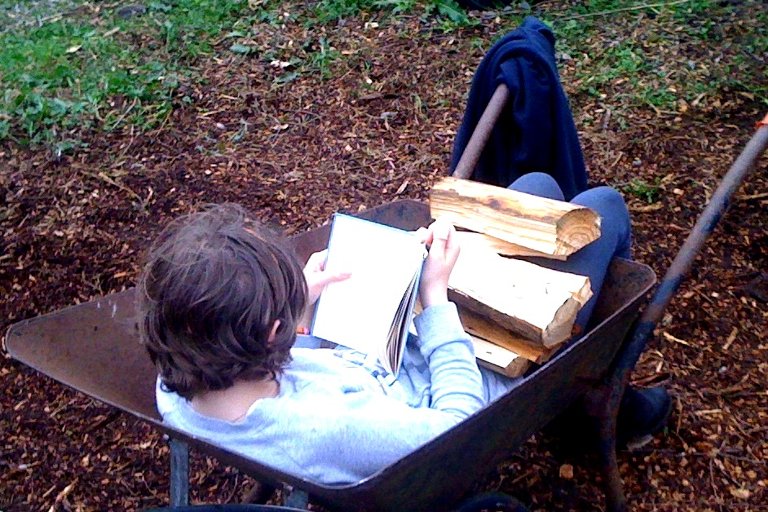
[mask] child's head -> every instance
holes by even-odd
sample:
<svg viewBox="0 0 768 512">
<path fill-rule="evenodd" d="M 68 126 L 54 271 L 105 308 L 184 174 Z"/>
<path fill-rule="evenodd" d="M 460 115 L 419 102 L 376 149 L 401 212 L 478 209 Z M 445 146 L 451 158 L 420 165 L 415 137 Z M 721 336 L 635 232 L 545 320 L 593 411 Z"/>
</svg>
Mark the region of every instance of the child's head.
<svg viewBox="0 0 768 512">
<path fill-rule="evenodd" d="M 161 233 L 152 245 L 139 283 L 138 298 L 141 337 L 167 388 L 188 399 L 203 391 L 227 389 L 237 380 L 261 379 L 278 373 L 289 360 L 289 351 L 295 339 L 296 327 L 306 304 L 306 285 L 301 266 L 291 251 L 273 234 L 252 221 L 240 206 L 227 204 L 213 207 L 174 220 Z"/>
</svg>

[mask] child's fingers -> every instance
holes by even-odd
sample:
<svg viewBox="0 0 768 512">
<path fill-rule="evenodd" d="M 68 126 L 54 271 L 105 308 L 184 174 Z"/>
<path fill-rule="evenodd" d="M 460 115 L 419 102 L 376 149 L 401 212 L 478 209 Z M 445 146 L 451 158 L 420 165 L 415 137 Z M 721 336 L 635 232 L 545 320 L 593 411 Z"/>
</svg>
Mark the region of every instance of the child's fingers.
<svg viewBox="0 0 768 512">
<path fill-rule="evenodd" d="M 447 233 L 446 239 L 447 245 L 450 249 L 459 245 L 458 237 L 456 235 L 456 231 L 454 226 L 448 223 L 447 229 Z"/>
<path fill-rule="evenodd" d="M 460 242 L 458 237 L 456 236 L 456 232 L 455 228 L 451 225 L 449 232 L 448 238 L 446 244 L 446 250 L 447 258 L 451 261 L 451 265 L 455 264 L 460 252 L 461 248 Z"/>
<path fill-rule="evenodd" d="M 431 246 L 430 249 L 430 255 L 436 256 L 440 256 L 444 255 L 449 235 L 445 226 L 433 224 L 432 234 L 433 233 Z"/>
<path fill-rule="evenodd" d="M 436 222 L 430 227 L 433 231 L 433 241 L 430 250 L 430 256 L 433 260 L 441 262 L 440 264 L 444 266 L 448 273 L 450 273 L 458 257 L 460 249 L 458 238 L 455 235 L 456 231 L 452 224 L 448 222 Z"/>
<path fill-rule="evenodd" d="M 420 227 L 417 231 L 414 232 L 414 236 L 420 241 L 418 242 L 424 243 L 427 245 L 431 244 L 431 236 L 432 234 L 430 229 L 424 227 Z"/>
<path fill-rule="evenodd" d="M 445 251 L 449 241 L 453 228 L 450 223 L 438 220 L 433 223 L 430 227 L 430 230 L 432 234 L 432 246 L 431 244 L 430 252 L 434 250 L 438 254 L 443 254 Z"/>
<path fill-rule="evenodd" d="M 325 287 L 327 285 L 332 283 L 337 282 L 343 281 L 351 277 L 352 274 L 348 272 L 339 272 L 337 273 L 324 273 L 318 276 L 317 284 L 321 287 Z"/>
<path fill-rule="evenodd" d="M 447 240 L 450 236 L 453 226 L 449 223 L 445 221 L 438 220 L 433 223 L 432 228 L 433 234 L 433 238 L 437 238 L 443 240 Z"/>
<path fill-rule="evenodd" d="M 322 251 L 313 253 L 309 258 L 305 267 L 307 269 L 313 271 L 320 271 L 324 270 L 327 257 L 327 249 Z"/>
</svg>

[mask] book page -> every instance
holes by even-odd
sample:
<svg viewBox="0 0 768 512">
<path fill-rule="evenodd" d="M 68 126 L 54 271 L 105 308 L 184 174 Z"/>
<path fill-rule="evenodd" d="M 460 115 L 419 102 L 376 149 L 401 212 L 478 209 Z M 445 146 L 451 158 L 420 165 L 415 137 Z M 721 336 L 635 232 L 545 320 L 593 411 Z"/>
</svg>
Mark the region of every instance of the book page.
<svg viewBox="0 0 768 512">
<path fill-rule="evenodd" d="M 397 374 L 399 371 L 400 364 L 407 340 L 409 329 L 412 325 L 411 316 L 412 316 L 418 293 L 419 275 L 414 275 L 412 280 L 409 284 L 402 301 L 398 308 L 391 328 L 388 337 L 386 354 L 380 356 L 382 361 L 386 361 L 385 367 L 391 372 Z"/>
<path fill-rule="evenodd" d="M 313 335 L 381 358 L 383 363 L 387 358 L 387 344 L 398 309 L 404 301 L 406 292 L 420 274 L 425 252 L 424 247 L 412 233 L 369 221 L 337 213 L 334 218 L 329 245 L 326 269 L 332 272 L 351 272 L 351 277 L 345 281 L 329 284 L 318 301 L 312 328 Z"/>
</svg>

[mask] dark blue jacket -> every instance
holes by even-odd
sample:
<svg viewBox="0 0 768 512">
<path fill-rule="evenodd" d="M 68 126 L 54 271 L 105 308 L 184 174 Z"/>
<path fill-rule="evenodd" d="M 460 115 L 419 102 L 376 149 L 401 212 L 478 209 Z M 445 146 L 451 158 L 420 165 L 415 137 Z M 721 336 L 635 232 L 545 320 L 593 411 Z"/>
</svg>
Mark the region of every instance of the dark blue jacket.
<svg viewBox="0 0 768 512">
<path fill-rule="evenodd" d="M 547 173 L 555 177 L 567 200 L 587 188 L 587 178 L 580 144 L 567 99 L 560 83 L 554 55 L 555 38 L 550 28 L 534 17 L 527 17 L 520 27 L 506 35 L 491 48 L 481 62 L 474 76 L 465 113 L 454 144 L 451 166 L 453 172 L 470 137 L 497 85 L 503 81 L 510 90 L 508 103 L 500 117 L 472 176 L 474 180 L 506 187 L 518 177 L 529 172 L 538 171 Z"/>
</svg>

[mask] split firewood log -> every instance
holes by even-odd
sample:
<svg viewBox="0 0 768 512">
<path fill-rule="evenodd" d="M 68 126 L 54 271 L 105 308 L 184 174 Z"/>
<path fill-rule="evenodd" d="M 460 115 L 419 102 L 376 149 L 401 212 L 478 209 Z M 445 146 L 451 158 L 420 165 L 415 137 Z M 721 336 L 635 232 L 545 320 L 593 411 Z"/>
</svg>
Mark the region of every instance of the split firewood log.
<svg viewBox="0 0 768 512">
<path fill-rule="evenodd" d="M 431 217 L 445 219 L 458 227 L 465 228 L 546 255 L 560 257 L 569 255 L 600 237 L 600 218 L 594 211 L 578 205 L 544 198 L 472 181 L 446 177 L 434 185 L 430 194 Z"/>
</svg>

